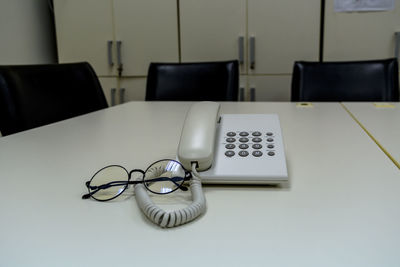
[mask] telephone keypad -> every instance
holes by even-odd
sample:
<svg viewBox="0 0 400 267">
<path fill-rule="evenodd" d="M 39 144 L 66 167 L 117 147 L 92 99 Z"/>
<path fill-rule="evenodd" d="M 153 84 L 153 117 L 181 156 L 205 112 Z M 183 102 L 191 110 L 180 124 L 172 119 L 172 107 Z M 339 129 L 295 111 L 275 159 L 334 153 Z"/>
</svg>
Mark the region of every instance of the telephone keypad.
<svg viewBox="0 0 400 267">
<path fill-rule="evenodd" d="M 202 173 L 202 182 L 213 184 L 278 184 L 289 181 L 287 171 L 285 154 L 279 120 L 277 114 L 221 114 L 219 122 L 216 127 L 215 152 L 211 168 Z M 235 142 L 228 142 L 229 138 L 234 138 Z M 272 142 L 267 141 L 268 138 L 273 138 Z"/>
<path fill-rule="evenodd" d="M 266 155 L 269 157 L 275 156 L 274 132 L 265 132 L 263 133 L 259 131 L 229 131 L 224 138 L 228 144 L 225 144 L 226 152 L 225 150 L 225 155 L 230 158 L 235 156 L 236 154 L 241 157 L 247 157 L 251 155 L 258 158 Z M 234 150 L 237 146 L 241 150 L 235 152 Z M 232 138 L 237 135 L 241 137 L 238 139 Z M 252 138 L 246 138 L 251 134 Z M 263 150 L 263 144 L 265 144 L 265 148 Z"/>
</svg>

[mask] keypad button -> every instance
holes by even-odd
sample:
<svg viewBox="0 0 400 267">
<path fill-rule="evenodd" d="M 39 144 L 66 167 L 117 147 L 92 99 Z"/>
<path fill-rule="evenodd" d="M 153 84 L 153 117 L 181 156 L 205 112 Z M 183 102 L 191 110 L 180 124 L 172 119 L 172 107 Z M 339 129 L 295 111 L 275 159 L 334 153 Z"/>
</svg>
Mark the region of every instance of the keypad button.
<svg viewBox="0 0 400 267">
<path fill-rule="evenodd" d="M 256 131 L 251 134 L 254 136 L 261 136 L 262 135 L 261 132 L 257 131 Z"/>
<path fill-rule="evenodd" d="M 244 137 L 243 137 L 238 140 L 242 143 L 245 143 L 249 141 L 249 139 Z"/>
<path fill-rule="evenodd" d="M 262 139 L 257 137 L 255 138 L 253 138 L 252 141 L 256 143 L 258 143 L 262 141 Z"/>
<path fill-rule="evenodd" d="M 250 147 L 246 144 L 240 144 L 239 147 L 241 149 L 246 149 Z"/>
<path fill-rule="evenodd" d="M 232 143 L 236 141 L 236 139 L 231 137 L 229 138 L 227 138 L 226 141 L 230 143 Z"/>
<path fill-rule="evenodd" d="M 260 144 L 253 144 L 252 147 L 254 149 L 261 149 L 262 147 L 262 145 Z"/>
<path fill-rule="evenodd" d="M 272 138 L 267 138 L 267 142 L 273 142 L 275 140 Z"/>
<path fill-rule="evenodd" d="M 269 144 L 267 147 L 267 148 L 272 149 L 274 148 L 274 145 L 273 144 Z"/>
<path fill-rule="evenodd" d="M 266 135 L 269 136 L 273 136 L 273 133 L 271 132 L 267 132 Z"/>
<path fill-rule="evenodd" d="M 236 146 L 233 144 L 226 144 L 225 147 L 227 149 L 234 149 Z"/>
<path fill-rule="evenodd" d="M 247 151 L 243 150 L 238 153 L 239 155 L 239 156 L 243 157 L 247 157 L 249 154 Z"/>
<path fill-rule="evenodd" d="M 253 150 L 252 155 L 256 157 L 261 157 L 263 154 L 261 151 L 257 150 L 258 151 L 254 151 Z"/>
<path fill-rule="evenodd" d="M 231 157 L 235 155 L 235 152 L 230 150 L 228 151 L 226 151 L 225 154 L 227 157 Z"/>
<path fill-rule="evenodd" d="M 250 134 L 247 132 L 243 131 L 238 134 L 241 136 L 247 136 Z"/>
<path fill-rule="evenodd" d="M 226 135 L 230 137 L 232 137 L 236 136 L 236 133 L 234 132 L 228 132 Z"/>
<path fill-rule="evenodd" d="M 274 156 L 275 154 L 275 152 L 271 151 L 269 151 L 268 154 L 270 156 Z"/>
</svg>

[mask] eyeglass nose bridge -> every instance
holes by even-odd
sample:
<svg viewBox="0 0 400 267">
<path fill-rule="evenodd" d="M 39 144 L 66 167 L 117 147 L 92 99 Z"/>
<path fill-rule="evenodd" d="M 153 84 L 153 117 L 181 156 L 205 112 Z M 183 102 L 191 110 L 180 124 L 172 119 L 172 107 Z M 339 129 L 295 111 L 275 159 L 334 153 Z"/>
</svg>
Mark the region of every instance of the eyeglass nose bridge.
<svg viewBox="0 0 400 267">
<path fill-rule="evenodd" d="M 129 175 L 129 180 L 131 180 L 132 174 L 136 172 L 138 172 L 142 174 L 142 175 L 141 179 L 143 180 L 145 172 L 143 170 L 139 169 L 134 169 L 130 171 L 128 175 Z"/>
</svg>

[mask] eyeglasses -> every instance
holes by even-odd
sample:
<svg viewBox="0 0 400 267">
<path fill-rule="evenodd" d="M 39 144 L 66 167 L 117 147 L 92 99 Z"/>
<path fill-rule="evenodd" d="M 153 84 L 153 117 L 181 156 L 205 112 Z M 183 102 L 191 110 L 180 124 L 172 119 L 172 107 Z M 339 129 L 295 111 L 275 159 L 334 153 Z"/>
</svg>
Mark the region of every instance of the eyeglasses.
<svg viewBox="0 0 400 267">
<path fill-rule="evenodd" d="M 82 196 L 83 199 L 92 198 L 99 201 L 106 201 L 111 200 L 119 196 L 132 184 L 142 184 L 151 192 L 157 194 L 168 194 L 180 189 L 187 192 L 187 187 L 183 186 L 183 183 L 192 177 L 190 172 L 186 170 L 179 162 L 171 159 L 165 159 L 154 162 L 144 171 L 139 169 L 135 169 L 128 172 L 125 168 L 119 165 L 110 165 L 103 168 L 96 172 L 90 180 L 85 183 L 89 193 Z M 131 179 L 133 173 L 140 173 L 141 177 L 133 181 Z"/>
</svg>

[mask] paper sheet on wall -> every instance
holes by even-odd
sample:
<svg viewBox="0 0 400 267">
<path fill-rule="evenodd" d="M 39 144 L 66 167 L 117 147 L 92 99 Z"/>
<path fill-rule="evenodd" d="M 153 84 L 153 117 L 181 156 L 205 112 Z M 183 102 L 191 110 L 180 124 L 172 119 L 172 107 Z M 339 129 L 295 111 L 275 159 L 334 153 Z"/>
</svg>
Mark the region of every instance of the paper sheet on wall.
<svg viewBox="0 0 400 267">
<path fill-rule="evenodd" d="M 334 8 L 335 12 L 350 12 L 371 11 L 385 11 L 394 9 L 395 0 L 335 0 L 334 4 Z"/>
</svg>

